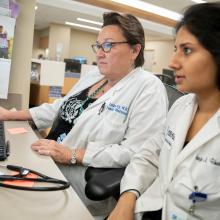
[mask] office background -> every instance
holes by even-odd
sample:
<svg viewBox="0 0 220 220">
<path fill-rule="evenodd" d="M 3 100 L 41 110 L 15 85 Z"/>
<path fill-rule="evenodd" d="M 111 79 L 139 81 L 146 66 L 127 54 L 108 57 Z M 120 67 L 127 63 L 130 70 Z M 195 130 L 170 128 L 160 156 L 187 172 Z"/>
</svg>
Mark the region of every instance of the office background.
<svg viewBox="0 0 220 220">
<path fill-rule="evenodd" d="M 12 60 L 10 80 L 9 89 L 9 93 L 15 94 L 19 94 L 21 98 L 21 108 L 28 108 L 29 104 L 30 82 L 31 58 L 37 58 L 39 54 L 44 54 L 47 47 L 49 50 L 48 58 L 53 60 L 56 59 L 56 48 L 58 43 L 62 44 L 61 60 L 78 56 L 86 57 L 88 65 L 95 61 L 95 55 L 92 51 L 90 45 L 96 41 L 98 31 L 89 31 L 85 29 L 68 26 L 58 20 L 48 20 L 52 13 L 58 18 L 77 14 L 81 9 L 81 15 L 88 13 L 93 20 L 102 20 L 102 13 L 106 11 L 119 9 L 119 11 L 125 10 L 139 16 L 146 32 L 146 40 L 145 55 L 148 56 L 150 64 L 146 63 L 144 67 L 153 72 L 158 74 L 162 74 L 162 69 L 168 68 L 169 58 L 173 51 L 173 37 L 172 28 L 175 23 L 172 19 L 167 19 L 156 16 L 152 16 L 140 10 L 131 10 L 131 8 L 118 5 L 112 1 L 103 1 L 99 0 L 95 1 L 83 0 L 78 1 L 50 0 L 17 0 L 21 9 L 16 23 L 14 45 Z M 174 3 L 170 0 L 164 1 L 157 1 L 158 5 L 162 4 L 167 6 L 170 10 L 179 10 L 193 3 L 189 0 L 178 0 Z M 39 18 L 45 19 L 46 22 L 51 21 L 45 27 L 39 22 Z M 152 30 L 148 29 L 153 21 L 155 26 Z M 42 9 L 47 12 L 47 16 L 40 13 Z M 90 8 L 97 9 L 96 16 Z M 146 1 L 144 2 L 155 3 L 155 1 Z M 105 9 L 99 6 L 104 4 Z M 39 7 L 35 11 L 35 5 Z M 81 2 L 89 3 L 87 5 Z M 111 8 L 108 4 L 112 4 Z M 96 4 L 92 6 L 89 4 Z"/>
</svg>

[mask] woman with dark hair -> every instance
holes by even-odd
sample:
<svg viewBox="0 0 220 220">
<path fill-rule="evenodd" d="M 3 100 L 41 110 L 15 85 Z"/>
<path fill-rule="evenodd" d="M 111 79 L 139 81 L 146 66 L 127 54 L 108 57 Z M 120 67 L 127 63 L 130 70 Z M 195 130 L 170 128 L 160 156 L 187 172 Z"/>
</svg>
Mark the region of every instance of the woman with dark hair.
<svg viewBox="0 0 220 220">
<path fill-rule="evenodd" d="M 92 47 L 96 54 L 98 70 L 89 73 L 82 77 L 79 81 L 68 94 L 68 95 L 52 104 L 46 104 L 24 111 L 11 112 L 2 108 L 0 110 L 0 120 L 33 120 L 39 129 L 46 128 L 52 126 L 47 139 L 41 139 L 32 145 L 32 149 L 38 153 L 44 155 L 49 155 L 56 161 L 59 167 L 79 196 L 94 216 L 105 216 L 111 211 L 115 201 L 113 198 L 106 201 L 98 202 L 91 201 L 87 199 L 84 192 L 86 184 L 84 178 L 85 171 L 88 166 L 110 168 L 125 167 L 129 162 L 133 154 L 138 151 L 144 142 L 164 125 L 167 111 L 167 99 L 164 87 L 160 80 L 152 74 L 145 71 L 141 68 L 144 62 L 143 54 L 144 46 L 144 31 L 139 21 L 133 15 L 122 15 L 112 12 L 103 15 L 104 23 L 96 42 Z"/>
<path fill-rule="evenodd" d="M 209 3 L 199 4 L 192 6 L 186 10 L 182 19 L 178 24 L 176 30 L 176 37 L 174 54 L 170 62 L 170 66 L 175 72 L 175 79 L 178 89 L 184 92 L 191 93 L 178 99 L 171 108 L 168 114 L 166 125 L 163 135 L 156 136 L 146 142 L 139 153 L 135 155 L 127 167 L 121 183 L 121 196 L 118 203 L 108 219 L 109 220 L 130 220 L 134 218 L 134 212 L 138 213 L 145 212 L 144 217 L 154 220 L 161 219 L 160 213 L 162 207 L 162 220 L 197 220 L 201 219 L 208 220 L 220 220 L 220 178 L 220 80 L 220 2 L 216 3 Z M 136 198 L 135 191 L 141 195 L 136 204 Z M 159 176 L 155 178 L 158 166 Z M 160 151 L 160 155 L 158 159 L 158 151 Z M 138 215 L 135 216 L 138 220 Z"/>
</svg>

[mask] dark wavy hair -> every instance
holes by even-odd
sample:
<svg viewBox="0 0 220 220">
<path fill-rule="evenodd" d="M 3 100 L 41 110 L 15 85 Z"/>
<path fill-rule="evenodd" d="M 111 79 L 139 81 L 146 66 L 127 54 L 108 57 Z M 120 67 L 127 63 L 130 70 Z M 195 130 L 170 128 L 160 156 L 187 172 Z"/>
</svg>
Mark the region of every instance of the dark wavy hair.
<svg viewBox="0 0 220 220">
<path fill-rule="evenodd" d="M 194 35 L 203 47 L 211 53 L 216 64 L 218 69 L 216 82 L 219 90 L 220 90 L 220 2 L 215 2 L 211 3 L 207 3 L 197 4 L 190 7 L 185 10 L 182 20 L 177 24 L 176 29 L 176 34 L 180 28 L 184 26 L 190 33 Z"/>
<path fill-rule="evenodd" d="M 144 55 L 145 41 L 145 37 L 143 28 L 141 24 L 138 20 L 137 18 L 130 14 L 126 14 L 122 15 L 118 13 L 114 12 L 110 12 L 108 13 L 104 13 L 103 16 L 103 27 L 107 26 L 108 25 L 116 25 L 121 29 L 124 36 L 130 45 L 140 44 L 141 45 L 141 49 L 135 61 L 135 67 L 143 66 L 144 62 Z"/>
</svg>

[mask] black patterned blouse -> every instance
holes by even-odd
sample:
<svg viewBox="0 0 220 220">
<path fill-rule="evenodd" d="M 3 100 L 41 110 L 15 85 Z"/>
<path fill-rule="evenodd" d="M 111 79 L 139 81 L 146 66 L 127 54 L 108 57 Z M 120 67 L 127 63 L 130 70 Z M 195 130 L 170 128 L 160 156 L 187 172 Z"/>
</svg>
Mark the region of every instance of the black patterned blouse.
<svg viewBox="0 0 220 220">
<path fill-rule="evenodd" d="M 60 109 L 58 114 L 54 121 L 53 125 L 47 137 L 47 139 L 51 139 L 57 141 L 59 144 L 65 138 L 72 128 L 76 122 L 77 118 L 79 117 L 83 110 L 84 110 L 92 103 L 97 99 L 92 98 L 88 98 L 88 92 L 90 88 L 88 88 L 78 93 L 69 97 L 63 104 Z"/>
</svg>

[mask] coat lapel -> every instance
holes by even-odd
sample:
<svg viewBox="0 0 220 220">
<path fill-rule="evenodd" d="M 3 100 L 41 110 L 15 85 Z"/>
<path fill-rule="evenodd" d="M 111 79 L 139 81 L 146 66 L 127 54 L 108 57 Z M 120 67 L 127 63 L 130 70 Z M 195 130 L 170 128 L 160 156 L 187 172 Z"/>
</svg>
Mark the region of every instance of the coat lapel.
<svg viewBox="0 0 220 220">
<path fill-rule="evenodd" d="M 94 107 L 103 103 L 110 98 L 116 94 L 114 93 L 116 93 L 122 89 L 126 85 L 130 82 L 132 82 L 132 79 L 130 78 L 134 77 L 135 73 L 137 74 L 140 70 L 140 68 L 136 68 L 127 75 L 116 84 L 108 91 L 94 102 L 84 111 L 86 111 Z"/>
<path fill-rule="evenodd" d="M 178 165 L 190 155 L 199 148 L 201 147 L 210 140 L 214 138 L 216 135 L 220 134 L 220 108 L 208 121 L 204 126 L 194 137 L 188 144 L 187 146 L 177 157 L 175 166 L 177 167 Z"/>
<path fill-rule="evenodd" d="M 169 167 L 170 169 L 168 173 L 168 179 L 171 179 L 174 171 L 175 170 L 175 166 L 177 159 L 178 156 L 180 152 L 181 151 L 185 141 L 187 133 L 198 106 L 196 102 L 196 98 L 194 96 L 193 98 L 190 102 L 186 103 L 184 108 L 183 109 L 180 113 L 180 114 L 175 116 L 176 122 L 172 122 L 173 125 L 173 123 L 178 127 L 174 128 L 175 132 L 175 139 L 174 143 L 172 147 L 172 153 L 170 154 L 169 163 Z M 176 118 L 179 117 L 178 119 Z"/>
<path fill-rule="evenodd" d="M 80 84 L 81 85 L 77 87 L 74 92 L 70 92 L 71 96 L 78 93 L 83 90 L 86 89 L 91 86 L 102 80 L 104 77 L 104 76 L 100 74 L 97 74 L 93 76 L 88 76 L 88 78 L 86 79 L 84 79 L 84 83 Z"/>
</svg>

